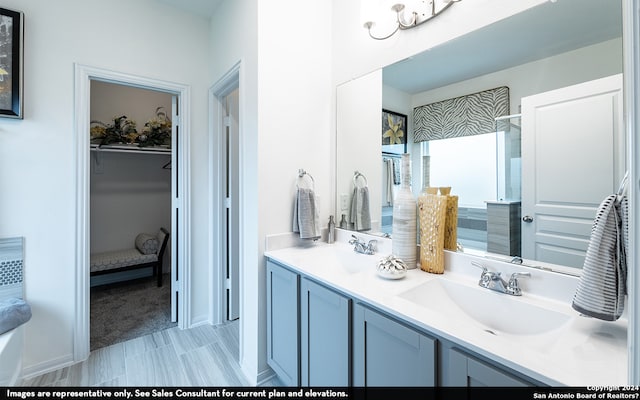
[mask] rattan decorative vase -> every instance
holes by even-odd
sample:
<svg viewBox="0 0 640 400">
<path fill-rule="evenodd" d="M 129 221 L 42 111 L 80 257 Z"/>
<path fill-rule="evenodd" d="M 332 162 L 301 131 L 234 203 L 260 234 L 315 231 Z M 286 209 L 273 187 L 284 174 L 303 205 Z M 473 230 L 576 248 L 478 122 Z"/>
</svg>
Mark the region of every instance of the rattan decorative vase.
<svg viewBox="0 0 640 400">
<path fill-rule="evenodd" d="M 457 250 L 457 229 L 458 207 L 458 196 L 449 194 L 451 191 L 451 187 L 440 187 L 439 190 L 441 195 L 447 198 L 445 228 L 444 249 L 455 251 Z"/>
<path fill-rule="evenodd" d="M 444 273 L 444 254 L 445 232 L 447 205 L 447 196 L 442 196 L 437 194 L 437 188 L 429 188 L 426 194 L 421 195 L 418 200 L 418 206 L 420 222 L 420 268 L 427 272 L 439 274 Z"/>
<path fill-rule="evenodd" d="M 417 204 L 411 189 L 411 163 L 409 154 L 402 154 L 402 175 L 401 186 L 394 199 L 393 211 L 392 236 L 392 253 L 406 264 L 408 269 L 415 269 L 417 265 Z"/>
</svg>

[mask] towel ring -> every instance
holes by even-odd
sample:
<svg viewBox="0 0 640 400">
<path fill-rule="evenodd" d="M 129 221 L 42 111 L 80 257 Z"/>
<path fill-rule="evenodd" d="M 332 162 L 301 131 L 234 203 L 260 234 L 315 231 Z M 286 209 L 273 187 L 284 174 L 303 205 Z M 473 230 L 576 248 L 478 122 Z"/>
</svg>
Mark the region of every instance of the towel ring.
<svg viewBox="0 0 640 400">
<path fill-rule="evenodd" d="M 359 171 L 355 171 L 354 173 L 353 182 L 355 187 L 359 187 L 358 184 L 358 178 L 362 178 L 363 181 L 364 179 L 364 185 L 360 187 L 364 187 L 368 186 L 368 182 L 366 177 L 361 173 Z"/>
<path fill-rule="evenodd" d="M 315 181 L 313 177 L 303 169 L 299 169 L 298 174 L 298 181 L 295 185 L 299 188 L 300 187 L 298 183 L 298 182 L 306 176 L 307 176 L 310 178 L 311 184 L 311 188 L 312 190 L 315 186 Z"/>
</svg>

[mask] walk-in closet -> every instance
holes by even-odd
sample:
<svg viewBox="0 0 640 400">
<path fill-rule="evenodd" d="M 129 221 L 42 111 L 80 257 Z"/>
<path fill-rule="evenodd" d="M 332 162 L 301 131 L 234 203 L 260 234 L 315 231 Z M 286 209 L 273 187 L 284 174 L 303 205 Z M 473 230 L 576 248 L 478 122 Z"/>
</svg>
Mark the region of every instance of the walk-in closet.
<svg viewBox="0 0 640 400">
<path fill-rule="evenodd" d="M 172 95 L 163 92 L 92 80 L 90 91 L 91 144 L 90 157 L 90 249 L 91 256 L 90 345 L 92 350 L 141 336 L 176 325 L 172 320 L 171 305 L 171 236 L 172 230 L 171 201 L 172 194 L 171 157 L 171 125 Z"/>
</svg>

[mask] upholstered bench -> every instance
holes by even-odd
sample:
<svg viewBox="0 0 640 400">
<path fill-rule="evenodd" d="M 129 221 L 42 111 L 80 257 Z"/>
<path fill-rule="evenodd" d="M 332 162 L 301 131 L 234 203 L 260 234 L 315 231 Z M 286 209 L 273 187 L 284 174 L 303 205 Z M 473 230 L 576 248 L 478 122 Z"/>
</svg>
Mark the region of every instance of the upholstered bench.
<svg viewBox="0 0 640 400">
<path fill-rule="evenodd" d="M 154 275 L 157 279 L 157 283 L 158 287 L 162 286 L 162 262 L 169 236 L 169 232 L 165 228 L 160 228 L 158 235 L 140 234 L 136 237 L 134 248 L 122 250 L 97 253 L 91 255 L 90 268 L 90 272 L 91 276 L 134 269 L 149 267 L 153 267 Z"/>
</svg>

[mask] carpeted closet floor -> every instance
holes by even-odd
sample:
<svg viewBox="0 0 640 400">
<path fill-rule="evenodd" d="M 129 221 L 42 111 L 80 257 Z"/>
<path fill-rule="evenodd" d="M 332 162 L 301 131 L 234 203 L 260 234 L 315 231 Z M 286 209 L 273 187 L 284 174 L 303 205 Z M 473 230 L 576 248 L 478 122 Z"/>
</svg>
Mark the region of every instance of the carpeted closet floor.
<svg viewBox="0 0 640 400">
<path fill-rule="evenodd" d="M 165 274 L 163 278 L 163 287 L 157 287 L 156 280 L 151 278 L 101 286 L 91 288 L 90 301 L 90 350 L 94 350 L 178 325 L 171 322 L 170 291 L 170 274 Z"/>
</svg>

